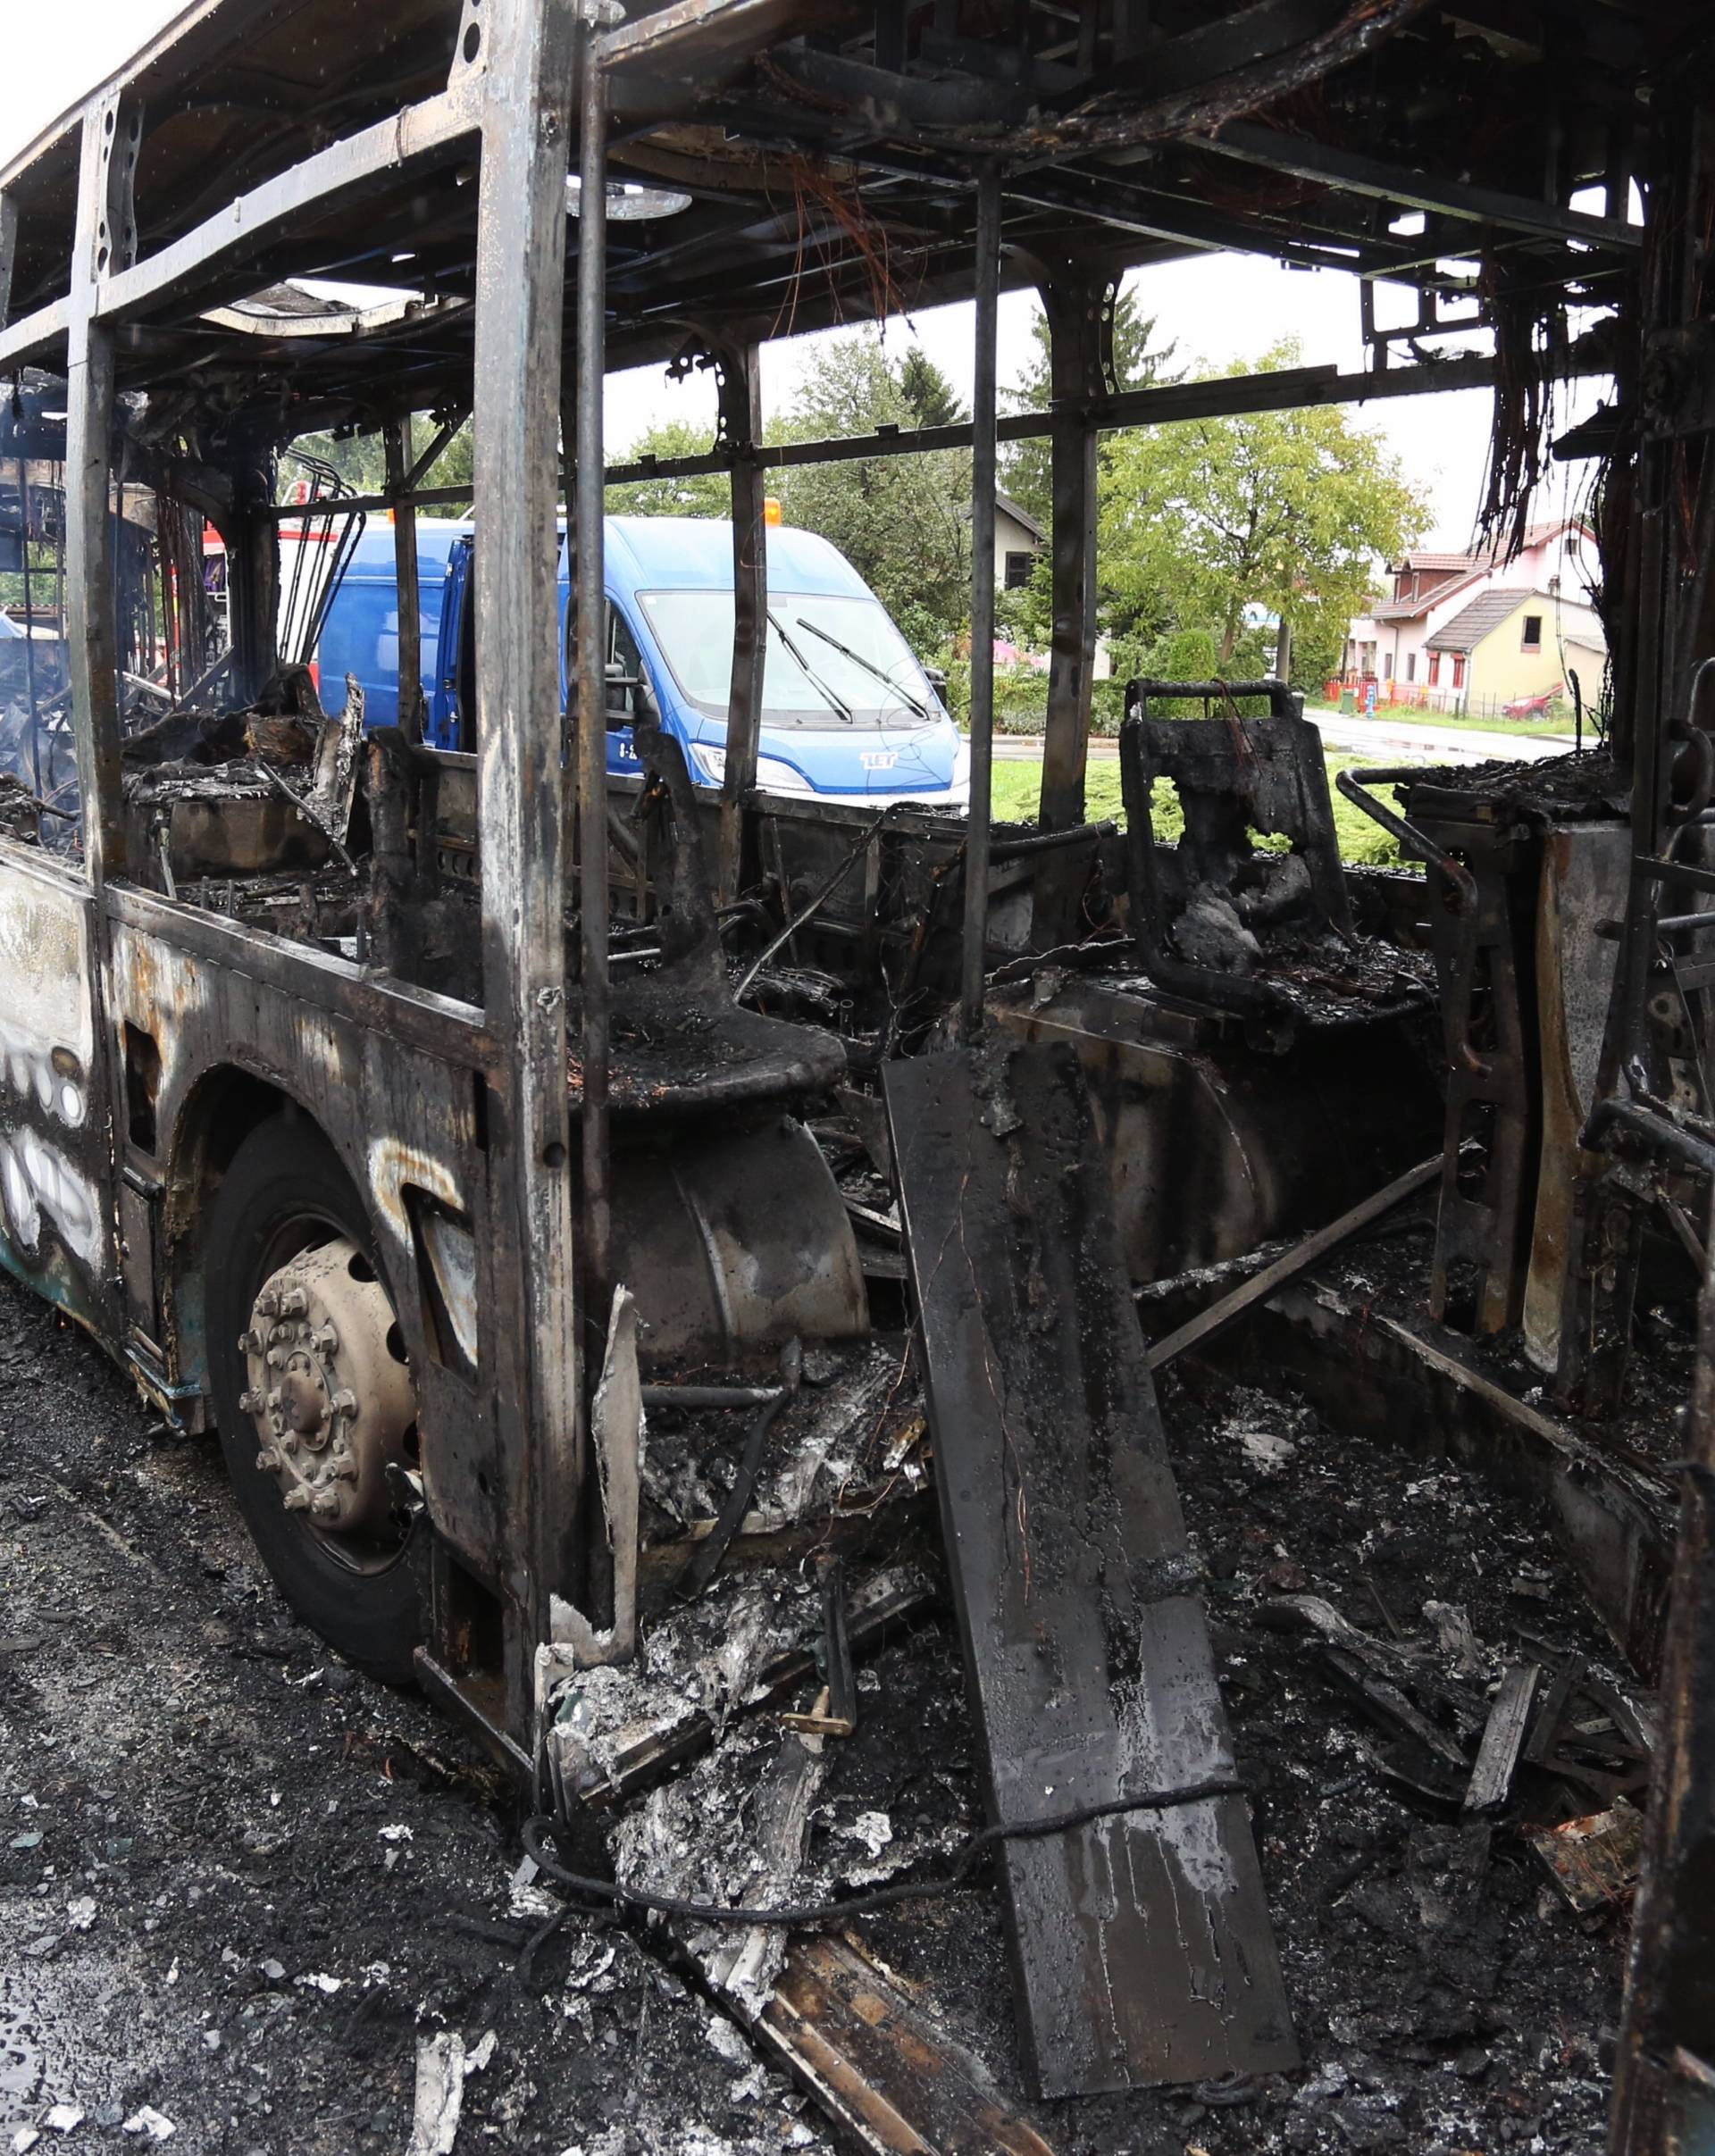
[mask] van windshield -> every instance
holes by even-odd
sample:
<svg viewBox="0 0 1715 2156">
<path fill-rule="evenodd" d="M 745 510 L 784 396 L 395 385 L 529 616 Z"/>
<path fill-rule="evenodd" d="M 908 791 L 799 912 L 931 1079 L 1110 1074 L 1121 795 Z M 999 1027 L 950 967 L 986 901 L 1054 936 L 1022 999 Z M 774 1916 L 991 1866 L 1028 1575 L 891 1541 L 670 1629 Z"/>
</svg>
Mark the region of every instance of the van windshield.
<svg viewBox="0 0 1715 2156">
<path fill-rule="evenodd" d="M 784 593 L 771 587 L 763 722 L 776 728 L 908 727 L 931 723 L 941 714 L 933 694 L 913 654 L 877 599 L 866 597 Z M 682 695 L 704 714 L 724 719 L 728 709 L 734 602 L 730 589 L 658 590 L 640 595 L 648 623 Z"/>
</svg>

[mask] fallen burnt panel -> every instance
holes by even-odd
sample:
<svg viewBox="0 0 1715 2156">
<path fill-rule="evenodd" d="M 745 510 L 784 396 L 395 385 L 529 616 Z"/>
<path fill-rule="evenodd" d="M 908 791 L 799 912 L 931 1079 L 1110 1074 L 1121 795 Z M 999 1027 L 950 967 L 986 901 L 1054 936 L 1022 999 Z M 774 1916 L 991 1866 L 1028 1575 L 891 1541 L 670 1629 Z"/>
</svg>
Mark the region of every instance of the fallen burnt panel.
<svg viewBox="0 0 1715 2156">
<path fill-rule="evenodd" d="M 1140 1334 L 1128 1301 L 1085 1095 L 1070 1050 L 1053 1047 L 940 1054 L 890 1068 L 885 1089 L 909 1262 L 923 1330 L 925 1386 L 948 1550 L 973 1696 L 982 1720 L 991 1820 L 1009 1833 L 1003 1860 L 1024 2039 L 1035 2085 L 1048 2095 L 1291 2066 L 1297 2057 L 1240 1785 L 1237 1782 Z"/>
</svg>

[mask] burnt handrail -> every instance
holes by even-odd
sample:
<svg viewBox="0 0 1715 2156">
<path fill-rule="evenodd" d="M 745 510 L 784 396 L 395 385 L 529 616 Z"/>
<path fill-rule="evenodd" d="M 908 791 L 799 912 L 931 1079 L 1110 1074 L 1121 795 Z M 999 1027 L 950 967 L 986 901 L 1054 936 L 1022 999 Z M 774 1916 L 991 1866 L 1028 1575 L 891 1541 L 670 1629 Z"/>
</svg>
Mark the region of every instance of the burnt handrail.
<svg viewBox="0 0 1715 2156">
<path fill-rule="evenodd" d="M 1336 784 L 1342 794 L 1407 846 L 1410 851 L 1435 865 L 1453 887 L 1456 895 L 1455 910 L 1461 913 L 1475 912 L 1477 900 L 1477 884 L 1469 871 L 1452 856 L 1435 844 L 1421 829 L 1379 801 L 1345 769 L 1336 773 Z M 1395 784 L 1408 782 L 1418 773 L 1416 766 L 1368 767 L 1366 775 L 1372 784 Z"/>
</svg>

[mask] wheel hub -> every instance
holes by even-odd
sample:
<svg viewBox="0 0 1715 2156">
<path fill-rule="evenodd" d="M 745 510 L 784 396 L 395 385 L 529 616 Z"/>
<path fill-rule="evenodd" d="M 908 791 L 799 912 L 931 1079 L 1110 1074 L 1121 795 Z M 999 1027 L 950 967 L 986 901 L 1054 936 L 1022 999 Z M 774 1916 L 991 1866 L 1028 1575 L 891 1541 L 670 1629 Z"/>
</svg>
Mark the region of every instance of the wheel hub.
<svg viewBox="0 0 1715 2156">
<path fill-rule="evenodd" d="M 385 1526 L 391 1506 L 386 1472 L 390 1462 L 406 1460 L 406 1438 L 415 1418 L 414 1398 L 408 1368 L 397 1350 L 397 1329 L 386 1291 L 356 1243 L 342 1236 L 289 1260 L 262 1284 L 238 1345 L 247 1363 L 247 1385 L 239 1405 L 252 1417 L 259 1442 L 256 1467 L 280 1477 L 283 1504 L 323 1532 L 338 1534 L 376 1533 Z"/>
</svg>

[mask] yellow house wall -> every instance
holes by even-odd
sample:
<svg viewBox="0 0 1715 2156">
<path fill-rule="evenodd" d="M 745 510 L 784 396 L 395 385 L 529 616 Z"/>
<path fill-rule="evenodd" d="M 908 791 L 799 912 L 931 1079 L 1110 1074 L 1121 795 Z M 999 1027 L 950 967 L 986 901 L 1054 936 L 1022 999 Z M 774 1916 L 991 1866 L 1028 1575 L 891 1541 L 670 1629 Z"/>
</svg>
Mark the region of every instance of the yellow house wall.
<svg viewBox="0 0 1715 2156">
<path fill-rule="evenodd" d="M 1523 605 L 1476 646 L 1467 667 L 1466 694 L 1468 704 L 1478 705 L 1486 699 L 1502 702 L 1543 693 L 1562 680 L 1560 653 L 1554 639 L 1552 601 L 1544 600 L 1531 606 Z M 1542 648 L 1527 653 L 1520 648 L 1525 617 L 1533 611 L 1542 616 Z M 1443 683 L 1450 678 L 1451 655 L 1443 655 L 1442 673 Z"/>
</svg>

